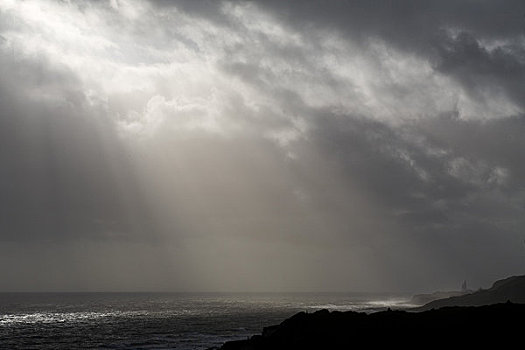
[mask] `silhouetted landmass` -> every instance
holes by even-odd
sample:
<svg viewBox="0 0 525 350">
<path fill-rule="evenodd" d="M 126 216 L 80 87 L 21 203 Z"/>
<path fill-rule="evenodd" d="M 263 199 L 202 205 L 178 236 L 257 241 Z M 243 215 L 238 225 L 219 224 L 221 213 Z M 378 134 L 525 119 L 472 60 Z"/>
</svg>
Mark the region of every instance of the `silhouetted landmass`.
<svg viewBox="0 0 525 350">
<path fill-rule="evenodd" d="M 264 328 L 263 333 L 246 340 L 226 342 L 220 350 L 304 349 L 347 349 L 395 347 L 424 349 L 429 348 L 469 348 L 493 345 L 499 348 L 513 344 L 522 344 L 522 322 L 525 318 L 525 305 L 505 303 L 495 305 L 475 307 L 449 307 L 421 312 L 395 311 L 386 311 L 369 314 L 349 311 L 342 312 L 322 310 L 311 314 L 301 312 L 284 321 L 280 325 Z"/>
<path fill-rule="evenodd" d="M 461 286 L 461 290 L 451 291 L 439 291 L 431 293 L 425 294 L 418 294 L 413 296 L 410 301 L 410 304 L 415 305 L 419 305 L 421 306 L 429 303 L 435 300 L 466 295 L 467 294 L 471 294 L 473 291 L 468 288 L 466 279 L 464 280 Z"/>
<path fill-rule="evenodd" d="M 525 303 L 525 276 L 513 276 L 495 282 L 491 288 L 484 290 L 480 290 L 469 294 L 441 299 L 433 301 L 415 310 L 421 311 L 451 306 L 473 306 L 488 305 L 502 303 L 509 301 L 516 303 Z"/>
<path fill-rule="evenodd" d="M 311 314 L 300 312 L 278 325 L 264 328 L 263 333 L 245 340 L 226 342 L 220 350 L 306 349 L 337 349 L 393 347 L 412 348 L 466 348 L 494 346 L 495 348 L 522 345 L 522 323 L 525 318 L 525 276 L 514 276 L 495 282 L 490 289 L 473 292 L 466 289 L 466 282 L 463 291 L 451 292 L 439 292 L 414 296 L 413 302 L 423 302 L 445 296 L 444 299 L 434 300 L 421 307 L 408 310 L 386 311 L 369 314 L 351 311 L 343 312 L 322 310 Z"/>
<path fill-rule="evenodd" d="M 433 293 L 423 294 L 418 294 L 413 296 L 410 301 L 410 304 L 415 305 L 424 305 L 429 303 L 435 300 L 443 299 L 453 297 L 461 296 L 472 293 L 472 291 L 438 291 Z"/>
</svg>

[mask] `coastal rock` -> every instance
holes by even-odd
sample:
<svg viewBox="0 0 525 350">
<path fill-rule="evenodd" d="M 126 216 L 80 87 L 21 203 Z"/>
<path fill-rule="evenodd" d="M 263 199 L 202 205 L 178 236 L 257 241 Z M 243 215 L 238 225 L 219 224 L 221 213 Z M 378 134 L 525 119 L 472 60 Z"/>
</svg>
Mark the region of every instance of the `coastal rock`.
<svg viewBox="0 0 525 350">
<path fill-rule="evenodd" d="M 509 303 L 477 307 L 449 307 L 421 312 L 395 311 L 391 310 L 369 314 L 349 311 L 342 312 L 322 310 L 311 314 L 301 312 L 284 321 L 280 325 L 266 328 L 263 333 L 246 340 L 225 343 L 221 349 L 226 350 L 302 349 L 347 349 L 364 347 L 371 348 L 400 346 L 404 348 L 430 348 L 441 347 L 448 348 L 482 346 L 497 344 L 499 348 L 521 341 L 522 328 L 521 323 L 525 316 L 525 305 Z"/>
<path fill-rule="evenodd" d="M 422 294 L 418 294 L 413 296 L 410 301 L 410 304 L 415 305 L 424 305 L 429 303 L 435 300 L 443 299 L 460 296 L 472 293 L 472 291 L 439 291 L 434 293 Z"/>
<path fill-rule="evenodd" d="M 516 303 L 525 303 L 525 276 L 513 276 L 495 282 L 491 288 L 485 290 L 481 290 L 471 293 L 459 296 L 453 296 L 446 298 L 432 301 L 417 309 L 419 311 L 435 309 L 450 306 L 473 306 L 488 305 L 502 303 L 509 301 Z"/>
</svg>

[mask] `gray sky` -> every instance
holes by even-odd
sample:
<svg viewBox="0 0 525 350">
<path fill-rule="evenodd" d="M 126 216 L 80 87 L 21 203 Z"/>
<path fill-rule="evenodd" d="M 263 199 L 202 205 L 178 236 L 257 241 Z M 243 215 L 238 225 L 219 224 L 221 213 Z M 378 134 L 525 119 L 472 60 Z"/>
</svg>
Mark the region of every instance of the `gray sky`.
<svg viewBox="0 0 525 350">
<path fill-rule="evenodd" d="M 475 289 L 507 275 L 522 274 L 525 269 L 525 9 L 524 1 L 145 1 L 3 0 L 0 7 L 0 291 L 426 291 L 458 288 L 465 278 Z"/>
</svg>

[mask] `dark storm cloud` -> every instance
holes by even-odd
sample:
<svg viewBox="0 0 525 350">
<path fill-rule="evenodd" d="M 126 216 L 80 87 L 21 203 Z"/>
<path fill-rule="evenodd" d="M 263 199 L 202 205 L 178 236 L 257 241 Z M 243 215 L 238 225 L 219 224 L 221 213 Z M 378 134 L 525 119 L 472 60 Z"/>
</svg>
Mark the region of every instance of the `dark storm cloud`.
<svg viewBox="0 0 525 350">
<path fill-rule="evenodd" d="M 387 1 L 383 2 L 375 1 L 307 1 L 297 2 L 275 1 L 260 1 L 259 5 L 271 11 L 285 23 L 299 26 L 304 29 L 319 26 L 334 29 L 349 35 L 364 38 L 375 36 L 392 40 L 397 44 L 413 49 L 420 47 L 430 48 L 433 42 L 428 40 L 445 29 L 452 29 L 461 31 L 474 32 L 485 38 L 492 39 L 511 39 L 524 33 L 523 13 L 525 6 L 521 1 L 507 1 L 503 3 L 496 1 Z"/>
<path fill-rule="evenodd" d="M 501 273 L 501 265 L 496 261 L 504 261 L 506 266 L 518 266 L 521 247 L 523 219 L 525 215 L 525 186 L 522 162 L 518 160 L 523 157 L 523 116 L 491 121 L 463 121 L 454 116 L 445 116 L 428 121 L 416 123 L 401 129 L 351 116 L 324 118 L 317 124 L 316 132 L 312 134 L 311 142 L 315 142 L 324 152 L 329 162 L 340 168 L 348 182 L 356 184 L 367 193 L 368 199 L 385 208 L 382 219 L 397 223 L 402 229 L 395 232 L 384 232 L 377 235 L 383 239 L 393 233 L 401 243 L 418 245 L 418 251 L 426 251 L 426 261 L 444 268 L 457 278 L 463 274 L 468 274 L 470 279 L 483 280 L 484 276 L 497 276 Z M 366 235 L 372 238 L 377 231 Z M 513 254 L 518 260 L 509 259 Z"/>
<path fill-rule="evenodd" d="M 282 2 L 265 2 L 261 4 L 284 22 L 305 31 L 318 27 L 324 27 L 365 44 L 371 40 L 380 40 L 409 54 L 415 54 L 428 62 L 435 72 L 446 75 L 459 82 L 466 93 L 482 103 L 493 104 L 492 96 L 500 94 L 520 107 L 515 115 L 494 115 L 489 117 L 506 117 L 498 120 L 482 121 L 475 114 L 472 120 L 461 120 L 453 110 L 434 118 L 418 120 L 400 127 L 367 120 L 367 116 L 324 116 L 317 121 L 312 137 L 343 170 L 351 181 L 355 181 L 386 203 L 411 230 L 433 232 L 435 237 L 428 239 L 443 245 L 449 237 L 440 241 L 440 232 L 449 230 L 458 236 L 475 235 L 481 243 L 491 237 L 512 237 L 513 245 L 519 245 L 517 237 L 523 214 L 523 171 L 520 159 L 523 155 L 523 107 L 525 63 L 524 49 L 525 27 L 525 5 L 521 2 L 482 1 L 478 2 L 425 2 L 407 1 L 382 3 L 365 1 L 333 2 L 304 1 L 299 4 Z"/>
<path fill-rule="evenodd" d="M 7 245 L 3 247 L 2 265 L 18 265 L 16 277 L 1 269 L 0 276 L 22 289 L 89 289 L 273 290 L 401 290 L 449 288 L 466 278 L 479 285 L 521 269 L 521 231 L 525 215 L 524 117 L 525 73 L 525 4 L 521 1 L 262 1 L 258 2 L 186 1 L 110 1 L 91 2 L 47 1 L 6 2 L 0 6 L 0 138 L 0 237 Z"/>
<path fill-rule="evenodd" d="M 322 27 L 334 30 L 350 38 L 365 42 L 377 38 L 406 52 L 418 54 L 429 60 L 437 70 L 458 80 L 472 93 L 485 90 L 492 92 L 502 89 L 517 103 L 523 107 L 525 64 L 525 51 L 523 42 L 525 35 L 525 4 L 520 1 L 478 1 L 398 1 L 386 2 L 364 1 L 329 1 L 323 2 L 313 1 L 291 2 L 271 1 L 260 3 L 285 23 L 291 24 L 307 32 L 313 28 Z"/>
<path fill-rule="evenodd" d="M 440 43 L 438 57 L 437 70 L 453 77 L 462 83 L 469 92 L 475 95 L 480 95 L 484 97 L 484 93 L 493 94 L 503 93 L 508 95 L 514 102 L 524 107 L 523 96 L 525 92 L 525 50 L 524 45 L 510 43 L 501 45 L 491 50 L 486 49 L 473 34 L 466 32 L 461 32 L 454 38 L 450 38 Z"/>
<path fill-rule="evenodd" d="M 519 193 L 524 187 L 522 162 L 518 161 L 522 156 L 524 123 L 523 116 L 491 121 L 463 121 L 454 116 L 446 116 L 405 126 L 402 130 L 360 118 L 344 117 L 325 118 L 318 125 L 312 141 L 317 143 L 333 161 L 343 168 L 348 177 L 388 204 L 394 213 L 399 212 L 402 217 L 430 225 L 442 223 L 450 217 L 464 213 L 482 220 L 496 219 L 500 216 L 511 218 L 523 209 L 523 193 Z M 479 196 L 488 202 L 493 195 L 496 206 L 477 216 L 482 209 L 474 203 L 463 204 Z M 503 204 L 497 197 L 507 197 L 516 199 Z M 412 139 L 417 134 L 417 140 Z"/>
</svg>

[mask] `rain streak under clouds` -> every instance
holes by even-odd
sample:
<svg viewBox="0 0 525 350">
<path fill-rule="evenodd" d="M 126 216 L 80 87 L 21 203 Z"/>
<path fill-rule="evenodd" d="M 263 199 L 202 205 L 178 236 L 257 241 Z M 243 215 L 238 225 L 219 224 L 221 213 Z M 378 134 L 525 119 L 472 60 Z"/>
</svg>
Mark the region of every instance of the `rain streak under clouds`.
<svg viewBox="0 0 525 350">
<path fill-rule="evenodd" d="M 0 4 L 0 274 L 2 291 L 420 291 L 455 288 L 466 278 L 472 287 L 486 286 L 497 278 L 523 273 L 525 266 L 525 7 L 524 1 L 134 1 L 3 0 Z"/>
</svg>

